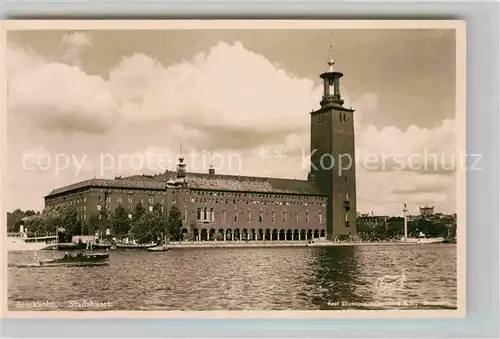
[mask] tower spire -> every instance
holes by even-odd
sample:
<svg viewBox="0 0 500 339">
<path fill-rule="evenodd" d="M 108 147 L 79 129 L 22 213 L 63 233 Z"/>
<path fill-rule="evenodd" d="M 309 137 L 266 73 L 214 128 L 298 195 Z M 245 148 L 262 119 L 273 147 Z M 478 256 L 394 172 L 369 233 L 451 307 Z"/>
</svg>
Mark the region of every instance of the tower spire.
<svg viewBox="0 0 500 339">
<path fill-rule="evenodd" d="M 335 63 L 333 56 L 333 44 L 331 40 L 330 39 L 329 46 L 329 58 L 328 63 L 329 69 L 328 67 L 328 72 L 333 72 L 334 70 L 333 65 L 334 67 Z"/>
<path fill-rule="evenodd" d="M 184 160 L 183 155 L 183 150 L 182 137 L 180 140 L 180 154 L 179 159 L 182 163 L 183 158 Z"/>
<path fill-rule="evenodd" d="M 184 158 L 182 153 L 183 151 L 182 143 L 182 139 L 181 138 L 180 145 L 180 151 L 179 162 L 177 166 L 177 176 L 178 180 L 180 179 L 184 180 L 184 179 L 186 176 L 186 165 L 184 162 Z"/>
<path fill-rule="evenodd" d="M 340 88 L 340 79 L 343 75 L 341 72 L 335 71 L 334 67 L 335 63 L 333 56 L 333 44 L 331 40 L 329 43 L 330 50 L 329 54 L 328 67 L 327 71 L 326 71 L 319 76 L 323 79 L 324 86 L 323 97 L 320 103 L 322 107 L 331 106 L 339 107 L 343 108 L 344 101 L 341 97 Z"/>
<path fill-rule="evenodd" d="M 213 150 L 211 150 L 210 157 L 209 174 L 211 176 L 215 175 L 215 171 L 213 163 Z"/>
</svg>

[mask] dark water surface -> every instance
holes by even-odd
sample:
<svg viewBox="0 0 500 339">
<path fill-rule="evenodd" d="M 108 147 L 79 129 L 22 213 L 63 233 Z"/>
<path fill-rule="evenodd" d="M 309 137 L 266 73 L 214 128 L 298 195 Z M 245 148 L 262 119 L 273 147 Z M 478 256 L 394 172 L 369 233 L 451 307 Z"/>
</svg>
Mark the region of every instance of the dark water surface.
<svg viewBox="0 0 500 339">
<path fill-rule="evenodd" d="M 457 300 L 456 244 L 433 244 L 431 245 L 327 247 L 323 248 L 218 248 L 174 249 L 167 252 L 154 253 L 137 250 L 122 250 L 110 251 L 110 266 L 86 267 L 18 268 L 9 266 L 8 273 L 9 310 L 17 310 L 182 310 L 281 310 L 354 309 L 455 309 Z M 406 281 L 401 288 L 394 288 L 381 294 L 374 284 L 382 276 L 406 275 Z M 30 253 L 9 253 L 9 265 L 30 261 Z M 38 255 L 40 259 L 62 256 L 63 252 L 53 251 L 40 251 Z"/>
</svg>

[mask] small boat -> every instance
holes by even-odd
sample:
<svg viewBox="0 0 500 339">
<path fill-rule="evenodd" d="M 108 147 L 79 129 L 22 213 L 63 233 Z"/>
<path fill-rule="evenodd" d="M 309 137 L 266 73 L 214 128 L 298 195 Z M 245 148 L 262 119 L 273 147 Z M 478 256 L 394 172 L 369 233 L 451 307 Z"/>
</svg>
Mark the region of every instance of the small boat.
<svg viewBox="0 0 500 339">
<path fill-rule="evenodd" d="M 154 252 L 164 252 L 169 250 L 170 248 L 169 249 L 166 245 L 163 245 L 159 246 L 151 247 L 147 248 L 147 251 Z"/>
<path fill-rule="evenodd" d="M 67 253 L 61 258 L 56 259 L 39 261 L 37 256 L 35 254 L 33 263 L 19 264 L 13 266 L 17 267 L 44 267 L 67 266 L 90 266 L 109 265 L 109 253 L 88 253 L 82 252 L 75 255 L 72 255 Z"/>
<path fill-rule="evenodd" d="M 116 244 L 116 246 L 119 250 L 121 248 L 124 249 L 147 249 L 153 247 L 154 247 L 158 244 L 157 243 L 139 244 L 132 244 L 134 243 L 126 244 L 119 244 L 120 243 Z"/>
<path fill-rule="evenodd" d="M 169 250 L 169 248 L 167 246 L 168 242 L 167 237 L 165 237 L 161 245 L 156 246 L 147 248 L 148 251 L 155 252 L 164 252 Z"/>
</svg>

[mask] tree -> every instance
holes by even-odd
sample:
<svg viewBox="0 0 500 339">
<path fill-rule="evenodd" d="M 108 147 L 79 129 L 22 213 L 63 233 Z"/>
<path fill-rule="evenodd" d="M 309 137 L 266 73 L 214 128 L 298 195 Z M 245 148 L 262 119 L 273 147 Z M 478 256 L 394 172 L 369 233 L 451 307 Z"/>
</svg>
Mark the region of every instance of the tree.
<svg viewBox="0 0 500 339">
<path fill-rule="evenodd" d="M 134 220 L 132 221 L 130 232 L 134 238 L 140 242 L 147 242 L 146 237 L 147 239 L 147 229 L 146 225 L 147 223 L 146 216 L 142 215 L 140 219 Z"/>
<path fill-rule="evenodd" d="M 147 242 L 149 237 L 147 227 L 149 223 L 149 219 L 147 215 L 146 211 L 143 205 L 139 202 L 136 206 L 132 217 L 132 221 L 130 229 L 130 233 L 140 242 Z"/>
<path fill-rule="evenodd" d="M 7 212 L 7 228 L 8 232 L 19 232 L 20 227 L 22 223 L 22 221 L 21 221 L 24 217 L 36 215 L 37 214 L 34 210 L 23 211 L 19 209 L 15 209 L 12 213 Z"/>
<path fill-rule="evenodd" d="M 167 223 L 164 217 L 162 205 L 160 203 L 156 203 L 153 207 L 153 211 L 151 212 L 153 215 L 153 221 L 154 223 L 151 230 L 152 234 L 153 242 L 157 239 L 162 239 L 168 235 Z"/>
<path fill-rule="evenodd" d="M 167 228 L 168 232 L 174 241 L 179 241 L 181 236 L 182 224 L 182 218 L 180 210 L 175 206 L 174 206 L 170 209 L 167 222 Z"/>
<path fill-rule="evenodd" d="M 130 230 L 131 225 L 130 220 L 128 217 L 128 214 L 125 208 L 121 205 L 118 205 L 114 212 L 113 225 L 113 227 L 115 234 L 119 235 L 123 235 L 127 234 Z"/>
<path fill-rule="evenodd" d="M 396 217 L 392 217 L 387 220 L 387 237 L 392 238 L 401 238 L 402 235 L 404 235 L 404 218 Z"/>
<path fill-rule="evenodd" d="M 25 225 L 30 233 L 44 233 L 46 232 L 43 218 L 40 216 L 36 215 L 32 215 L 27 221 L 26 219 Z"/>
<path fill-rule="evenodd" d="M 77 212 L 75 207 L 73 206 L 69 206 L 63 211 L 61 216 L 62 218 L 62 227 L 67 231 L 73 235 L 77 235 L 75 233 L 81 233 L 81 228 L 79 222 L 78 224 L 77 216 Z"/>
<path fill-rule="evenodd" d="M 145 208 L 144 207 L 140 201 L 136 206 L 133 214 L 132 221 L 134 222 L 140 220 L 146 212 Z"/>
<path fill-rule="evenodd" d="M 62 227 L 62 219 L 61 214 L 56 208 L 52 207 L 48 207 L 43 210 L 41 215 L 44 221 L 45 231 L 51 233 L 56 233 L 58 228 Z"/>
</svg>

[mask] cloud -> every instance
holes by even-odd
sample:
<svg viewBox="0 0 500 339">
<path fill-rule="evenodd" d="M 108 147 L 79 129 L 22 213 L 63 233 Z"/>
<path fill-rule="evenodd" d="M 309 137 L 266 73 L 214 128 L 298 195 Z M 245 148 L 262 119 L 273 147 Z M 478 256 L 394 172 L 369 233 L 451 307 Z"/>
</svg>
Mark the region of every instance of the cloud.
<svg viewBox="0 0 500 339">
<path fill-rule="evenodd" d="M 95 133 L 104 133 L 111 127 L 116 110 L 117 103 L 111 92 L 109 84 L 100 77 L 87 75 L 79 68 L 60 63 L 40 63 L 30 62 L 30 72 L 23 72 L 8 75 L 8 104 L 9 114 L 16 115 L 26 115 L 28 119 L 36 121 L 42 127 L 48 130 L 66 133 L 78 132 Z"/>
<path fill-rule="evenodd" d="M 67 33 L 63 35 L 62 42 L 65 48 L 64 52 L 61 58 L 62 62 L 79 67 L 81 67 L 81 55 L 91 44 L 91 40 L 89 35 L 85 33 L 79 32 L 72 33 Z"/>
<path fill-rule="evenodd" d="M 107 177 L 145 173 L 151 174 L 174 168 L 182 137 L 186 156 L 193 150 L 207 155 L 204 162 L 190 162 L 188 170 L 206 172 L 211 150 L 226 159 L 226 163 L 216 167 L 218 173 L 305 178 L 309 169 L 303 166 L 303 154 L 309 151 L 310 111 L 318 108 L 322 88 L 312 80 L 294 77 L 261 55 L 248 50 L 240 43 L 231 44 L 220 42 L 207 51 L 177 64 L 165 65 L 159 60 L 143 54 L 126 55 L 109 71 L 109 77 L 87 74 L 79 62 L 82 51 L 92 46 L 90 37 L 83 33 L 73 33 L 62 38 L 66 48 L 61 62 L 48 61 L 26 49 L 10 45 L 8 53 L 9 114 L 28 121 L 35 121 L 38 127 L 52 133 L 47 139 L 53 140 L 53 147 L 77 141 L 88 146 L 93 159 L 87 170 L 98 168 L 103 147 L 114 158 L 113 166 L 104 172 Z M 433 200 L 443 210 L 454 211 L 454 177 L 448 170 L 430 165 L 425 170 L 423 160 L 434 154 L 445 157 L 456 154 L 455 139 L 456 121 L 446 119 L 437 128 L 425 129 L 417 126 L 418 122 L 404 130 L 391 126 L 379 128 L 369 122 L 376 121 L 379 98 L 376 93 L 365 93 L 355 98 L 344 93 L 345 106 L 355 108 L 358 207 L 360 211 L 374 210 L 378 213 L 392 214 L 399 210 L 403 201 L 416 204 Z M 414 154 L 419 154 L 422 160 L 396 169 L 397 164 L 391 156 L 400 155 L 405 159 Z M 169 164 L 144 165 L 144 159 L 169 153 Z M 126 162 L 117 167 L 117 160 L 121 154 L 143 160 L 143 166 Z M 255 155 L 262 147 L 268 150 L 268 159 L 258 159 Z M 275 153 L 281 147 L 287 156 L 279 160 Z M 365 161 L 367 157 L 374 158 L 369 169 Z M 238 165 L 235 154 L 242 160 Z M 229 165 L 227 160 L 232 157 L 233 163 Z M 75 139 L 74 133 L 79 133 L 79 139 Z M 385 155 L 385 168 L 381 166 Z"/>
</svg>

